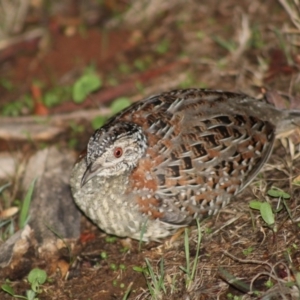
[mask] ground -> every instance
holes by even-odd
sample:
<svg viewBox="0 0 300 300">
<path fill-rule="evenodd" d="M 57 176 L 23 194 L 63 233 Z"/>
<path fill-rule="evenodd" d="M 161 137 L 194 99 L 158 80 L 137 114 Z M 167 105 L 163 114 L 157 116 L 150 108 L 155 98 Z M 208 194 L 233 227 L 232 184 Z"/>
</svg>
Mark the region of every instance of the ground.
<svg viewBox="0 0 300 300">
<path fill-rule="evenodd" d="M 149 95 L 174 88 L 196 87 L 218 89 L 241 92 L 260 98 L 265 94 L 268 101 L 279 107 L 286 106 L 296 109 L 300 107 L 299 90 L 299 17 L 293 24 L 291 16 L 282 4 L 288 2 L 271 0 L 187 1 L 117 1 L 63 1 L 56 7 L 45 1 L 33 1 L 18 36 L 38 28 L 37 38 L 21 39 L 16 45 L 10 40 L 0 50 L 0 110 L 2 117 L 19 118 L 41 115 L 58 116 L 84 110 L 99 109 L 99 114 L 110 114 L 112 100 L 122 97 L 135 101 Z M 175 240 L 146 244 L 108 236 L 82 216 L 81 236 L 71 250 L 61 254 L 55 270 L 51 269 L 48 261 L 39 260 L 34 251 L 27 253 L 28 270 L 37 267 L 47 270 L 49 280 L 41 287 L 40 299 L 274 299 L 299 299 L 300 278 L 300 238 L 299 234 L 300 214 L 299 198 L 300 192 L 298 175 L 300 168 L 299 150 L 297 137 L 278 139 L 272 157 L 251 185 L 218 214 L 201 222 L 200 227 L 192 226 Z M 72 148 L 79 152 L 84 148 L 93 130 L 91 123 L 75 123 L 54 139 L 38 140 L 1 139 L 0 151 L 20 151 L 27 157 L 38 149 L 54 144 L 61 149 Z M 101 77 L 101 86 L 81 103 L 75 103 L 72 98 L 72 84 L 89 69 Z M 0 284 L 9 278 L 16 294 L 23 295 L 30 288 L 25 270 L 12 278 L 0 271 Z M 249 208 L 249 202 L 256 199 L 271 204 L 276 222 L 268 225 L 258 210 Z M 9 178 L 12 183 L 4 196 L 0 194 L 0 209 L 6 209 L 20 194 L 18 180 Z M 267 191 L 279 189 L 289 195 L 271 197 Z M 12 299 L 6 292 L 0 291 L 0 299 Z M 9 182 L 7 178 L 1 178 L 1 183 Z M 191 275 L 195 261 L 195 274 Z"/>
</svg>

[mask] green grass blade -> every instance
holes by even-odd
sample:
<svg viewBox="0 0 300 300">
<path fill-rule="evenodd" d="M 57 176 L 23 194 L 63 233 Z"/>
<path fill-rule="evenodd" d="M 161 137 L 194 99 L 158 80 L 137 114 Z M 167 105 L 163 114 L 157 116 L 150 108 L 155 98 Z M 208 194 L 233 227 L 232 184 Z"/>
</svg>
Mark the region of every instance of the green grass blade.
<svg viewBox="0 0 300 300">
<path fill-rule="evenodd" d="M 20 213 L 19 220 L 19 228 L 24 228 L 28 220 L 28 216 L 30 205 L 32 198 L 33 193 L 36 180 L 35 178 L 30 185 L 25 197 L 23 201 Z"/>
<path fill-rule="evenodd" d="M 201 241 L 202 237 L 200 225 L 200 223 L 198 219 L 196 219 L 197 225 L 197 232 L 198 236 L 197 243 L 196 254 L 193 266 L 191 277 L 192 280 L 194 280 L 196 271 L 197 263 L 198 265 L 198 259 L 200 258 L 198 258 L 200 250 Z"/>
</svg>

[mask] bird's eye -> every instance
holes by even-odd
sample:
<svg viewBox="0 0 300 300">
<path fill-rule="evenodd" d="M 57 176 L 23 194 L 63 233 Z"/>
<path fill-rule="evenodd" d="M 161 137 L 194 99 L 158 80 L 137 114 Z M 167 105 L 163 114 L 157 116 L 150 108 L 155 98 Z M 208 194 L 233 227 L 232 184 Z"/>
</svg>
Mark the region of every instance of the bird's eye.
<svg viewBox="0 0 300 300">
<path fill-rule="evenodd" d="M 115 158 L 120 158 L 121 157 L 123 153 L 123 149 L 121 147 L 117 147 L 115 148 L 113 153 Z"/>
</svg>

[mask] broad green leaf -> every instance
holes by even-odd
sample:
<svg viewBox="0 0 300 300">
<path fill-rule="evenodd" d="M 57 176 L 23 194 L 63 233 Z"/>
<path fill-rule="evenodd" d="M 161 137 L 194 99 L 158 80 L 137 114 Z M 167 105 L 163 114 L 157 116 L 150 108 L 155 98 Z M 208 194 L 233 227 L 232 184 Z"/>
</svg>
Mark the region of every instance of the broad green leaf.
<svg viewBox="0 0 300 300">
<path fill-rule="evenodd" d="M 27 290 L 26 293 L 27 299 L 30 300 L 35 300 L 36 292 L 35 292 L 32 290 Z"/>
<path fill-rule="evenodd" d="M 142 267 L 137 266 L 133 266 L 133 268 L 132 269 L 137 272 L 141 272 L 140 273 L 144 272 L 144 268 Z"/>
<path fill-rule="evenodd" d="M 102 116 L 99 116 L 95 117 L 92 121 L 92 126 L 94 130 L 98 129 L 103 126 L 105 122 L 107 119 L 106 117 Z"/>
<path fill-rule="evenodd" d="M 12 296 L 16 295 L 15 294 L 13 289 L 9 284 L 5 283 L 6 284 L 1 285 L 1 289 Z"/>
<path fill-rule="evenodd" d="M 77 103 L 81 103 L 90 93 L 100 88 L 102 84 L 101 80 L 100 79 L 97 75 L 92 73 L 87 73 L 89 74 L 85 74 L 78 79 L 74 84 L 72 93 L 74 101 Z"/>
<path fill-rule="evenodd" d="M 275 221 L 274 219 L 274 215 L 272 211 L 272 209 L 269 203 L 267 202 L 262 202 L 260 208 L 260 212 L 263 219 L 268 225 L 273 225 Z"/>
<path fill-rule="evenodd" d="M 28 280 L 32 285 L 35 281 L 36 282 L 39 284 L 44 284 L 47 279 L 47 273 L 45 271 L 38 268 L 33 268 L 28 275 Z"/>
<path fill-rule="evenodd" d="M 280 198 L 289 199 L 290 197 L 291 196 L 287 193 L 281 190 L 273 189 L 269 189 L 271 190 L 268 190 L 267 194 L 272 197 L 276 198 Z"/>
<path fill-rule="evenodd" d="M 130 105 L 131 103 L 129 99 L 125 97 L 122 97 L 118 98 L 112 103 L 110 107 L 113 115 L 119 112 Z"/>
<path fill-rule="evenodd" d="M 249 248 L 242 250 L 243 254 L 246 256 L 252 253 L 254 249 L 253 247 L 249 247 Z"/>
<path fill-rule="evenodd" d="M 30 185 L 23 201 L 20 213 L 19 220 L 19 227 L 22 228 L 26 225 L 28 218 L 29 211 L 30 205 L 32 198 L 33 193 L 36 180 L 35 178 Z"/>
<path fill-rule="evenodd" d="M 11 185 L 11 183 L 7 183 L 5 184 L 0 187 L 0 192 L 1 194 L 3 190 L 7 187 Z"/>
<path fill-rule="evenodd" d="M 256 200 L 252 200 L 251 202 L 250 200 L 249 207 L 253 209 L 260 210 L 260 209 L 262 202 Z"/>
</svg>

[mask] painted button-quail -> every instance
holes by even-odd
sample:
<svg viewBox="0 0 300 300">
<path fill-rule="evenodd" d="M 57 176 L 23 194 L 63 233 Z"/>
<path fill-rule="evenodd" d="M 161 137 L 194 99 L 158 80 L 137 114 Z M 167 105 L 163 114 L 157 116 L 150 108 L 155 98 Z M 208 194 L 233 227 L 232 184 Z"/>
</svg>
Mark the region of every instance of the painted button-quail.
<svg viewBox="0 0 300 300">
<path fill-rule="evenodd" d="M 159 240 L 172 234 L 177 228 L 188 225 L 195 219 L 214 214 L 228 203 L 231 198 L 245 188 L 255 177 L 269 157 L 274 143 L 275 135 L 289 129 L 300 117 L 300 111 L 279 111 L 271 105 L 242 94 L 219 91 L 195 89 L 186 89 L 167 92 L 139 101 L 112 118 L 102 127 L 95 131 L 88 143 L 86 151 L 74 166 L 71 177 L 71 188 L 76 203 L 87 216 L 105 232 L 122 237 L 129 237 L 146 241 Z"/>
</svg>

